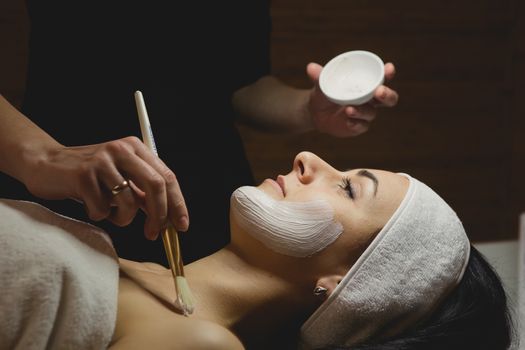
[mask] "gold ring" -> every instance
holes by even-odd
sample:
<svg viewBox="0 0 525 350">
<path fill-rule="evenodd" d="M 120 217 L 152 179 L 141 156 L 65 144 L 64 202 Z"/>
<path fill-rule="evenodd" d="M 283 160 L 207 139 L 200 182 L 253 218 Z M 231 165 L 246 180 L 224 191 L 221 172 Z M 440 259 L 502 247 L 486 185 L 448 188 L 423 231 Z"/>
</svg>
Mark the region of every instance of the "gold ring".
<svg viewBox="0 0 525 350">
<path fill-rule="evenodd" d="M 126 188 L 129 186 L 129 182 L 126 180 L 123 181 L 123 182 L 113 187 L 111 190 L 112 195 L 115 196 L 119 194 L 121 192 Z"/>
</svg>

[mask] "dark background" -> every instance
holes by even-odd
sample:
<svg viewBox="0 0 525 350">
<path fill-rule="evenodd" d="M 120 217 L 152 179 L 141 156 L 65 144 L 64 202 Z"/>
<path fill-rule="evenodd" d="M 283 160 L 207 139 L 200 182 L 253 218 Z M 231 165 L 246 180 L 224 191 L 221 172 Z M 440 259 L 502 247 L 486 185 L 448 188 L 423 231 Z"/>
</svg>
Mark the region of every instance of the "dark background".
<svg viewBox="0 0 525 350">
<path fill-rule="evenodd" d="M 339 168 L 365 167 L 407 172 L 433 187 L 457 211 L 472 241 L 504 240 L 518 237 L 518 215 L 525 210 L 525 2 L 521 0 L 429 0 L 425 1 L 305 0 L 273 0 L 272 5 L 273 26 L 272 41 L 272 69 L 276 76 L 296 87 L 310 87 L 309 82 L 304 72 L 306 64 L 312 61 L 324 64 L 334 56 L 347 50 L 362 49 L 372 51 L 396 65 L 398 73 L 391 85 L 402 97 L 397 108 L 382 110 L 368 133 L 353 139 L 336 139 L 315 133 L 290 136 L 264 134 L 240 127 L 257 181 L 290 171 L 294 155 L 303 150 L 312 151 Z M 20 0 L 0 0 L 0 92 L 18 108 L 21 104 L 24 88 L 27 54 L 27 37 L 29 26 L 24 2 Z"/>
</svg>

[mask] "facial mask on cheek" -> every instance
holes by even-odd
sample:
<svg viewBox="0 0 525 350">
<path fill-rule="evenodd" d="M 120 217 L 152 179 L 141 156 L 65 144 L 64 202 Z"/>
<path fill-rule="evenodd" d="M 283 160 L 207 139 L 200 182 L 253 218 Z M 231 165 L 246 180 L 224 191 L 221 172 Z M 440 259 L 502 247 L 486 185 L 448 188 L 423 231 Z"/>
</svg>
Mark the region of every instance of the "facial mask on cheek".
<svg viewBox="0 0 525 350">
<path fill-rule="evenodd" d="M 244 186 L 233 192 L 231 199 L 232 217 L 239 225 L 243 229 L 266 246 L 276 252 L 295 257 L 308 257 L 325 248 L 337 239 L 343 230 L 342 225 L 334 220 L 334 211 L 326 200 L 317 200 L 305 202 L 287 202 L 275 200 L 257 188 L 249 186 Z"/>
</svg>

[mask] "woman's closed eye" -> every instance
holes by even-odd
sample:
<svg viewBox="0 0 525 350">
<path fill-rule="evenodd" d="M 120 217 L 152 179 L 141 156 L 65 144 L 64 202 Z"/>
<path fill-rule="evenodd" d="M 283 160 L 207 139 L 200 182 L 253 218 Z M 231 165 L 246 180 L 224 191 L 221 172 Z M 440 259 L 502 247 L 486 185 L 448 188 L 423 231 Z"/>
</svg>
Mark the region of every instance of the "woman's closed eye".
<svg viewBox="0 0 525 350">
<path fill-rule="evenodd" d="M 352 184 L 351 179 L 348 177 L 343 177 L 342 182 L 339 186 L 339 187 L 345 191 L 346 191 L 347 195 L 353 200 L 355 199 L 355 193 Z"/>
</svg>

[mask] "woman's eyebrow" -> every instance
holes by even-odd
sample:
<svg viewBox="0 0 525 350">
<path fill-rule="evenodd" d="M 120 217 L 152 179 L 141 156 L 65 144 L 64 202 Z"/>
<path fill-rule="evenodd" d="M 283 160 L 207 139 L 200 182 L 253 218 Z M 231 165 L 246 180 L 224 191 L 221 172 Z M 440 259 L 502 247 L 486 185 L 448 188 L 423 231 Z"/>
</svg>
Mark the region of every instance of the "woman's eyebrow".
<svg viewBox="0 0 525 350">
<path fill-rule="evenodd" d="M 379 183 L 377 177 L 372 173 L 367 170 L 363 169 L 359 171 L 358 171 L 357 175 L 364 177 L 366 177 L 373 181 L 374 185 L 374 196 L 376 196 L 377 191 Z"/>
</svg>

